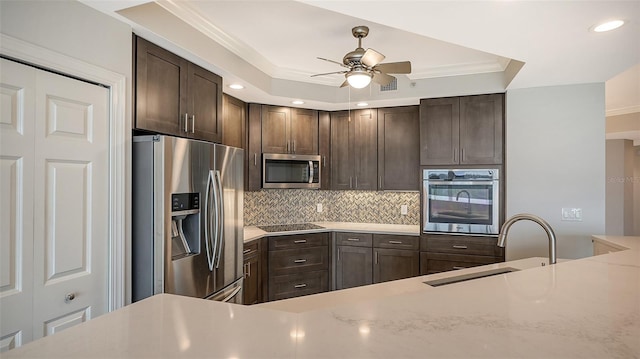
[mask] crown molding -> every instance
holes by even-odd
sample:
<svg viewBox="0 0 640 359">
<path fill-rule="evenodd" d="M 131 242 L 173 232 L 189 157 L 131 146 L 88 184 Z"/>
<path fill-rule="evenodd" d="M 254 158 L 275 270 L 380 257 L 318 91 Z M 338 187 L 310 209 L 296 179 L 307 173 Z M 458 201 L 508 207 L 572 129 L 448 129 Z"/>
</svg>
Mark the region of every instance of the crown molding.
<svg viewBox="0 0 640 359">
<path fill-rule="evenodd" d="M 606 111 L 606 117 L 622 115 L 640 112 L 640 105 L 635 105 L 633 106 L 626 107 L 615 109 L 611 109 Z"/>
</svg>

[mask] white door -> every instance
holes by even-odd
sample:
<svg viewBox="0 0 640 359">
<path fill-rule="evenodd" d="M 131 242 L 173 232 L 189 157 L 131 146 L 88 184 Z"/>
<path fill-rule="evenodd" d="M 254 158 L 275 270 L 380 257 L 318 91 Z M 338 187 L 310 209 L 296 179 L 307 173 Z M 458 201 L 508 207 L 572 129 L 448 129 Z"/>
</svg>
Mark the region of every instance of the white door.
<svg viewBox="0 0 640 359">
<path fill-rule="evenodd" d="M 24 131 L 21 139 L 15 134 L 5 136 L 5 132 L 11 133 L 11 128 L 5 124 L 14 120 L 5 120 L 5 110 L 2 111 L 2 198 L 20 189 L 31 197 L 23 196 L 24 208 L 28 208 L 32 219 L 29 224 L 25 221 L 26 215 L 18 214 L 23 220 L 23 227 L 30 226 L 31 239 L 21 235 L 22 251 L 5 252 L 4 248 L 19 240 L 17 236 L 2 236 L 2 251 L 3 287 L 0 302 L 2 309 L 2 344 L 8 348 L 51 334 L 104 313 L 108 310 L 108 241 L 109 141 L 108 114 L 109 91 L 102 87 L 8 61 L 2 60 L 2 87 L 24 88 L 24 94 L 33 94 L 33 108 L 24 111 L 34 113 L 31 120 L 25 119 L 31 134 Z M 4 290 L 4 261 L 13 257 L 22 264 L 15 271 L 15 276 L 21 280 L 20 290 L 15 290 L 11 293 Z M 15 181 L 15 189 L 4 184 L 4 178 L 11 178 L 10 165 L 12 158 L 24 158 L 25 172 L 30 171 L 31 175 Z M 23 310 L 31 302 L 30 315 L 13 320 L 10 328 L 5 328 L 5 316 L 13 318 L 13 307 Z M 27 79 L 36 79 L 19 84 L 11 76 L 18 72 L 29 73 Z M 16 304 L 13 297 L 29 298 Z M 7 214 L 21 212 L 8 207 Z"/>
</svg>

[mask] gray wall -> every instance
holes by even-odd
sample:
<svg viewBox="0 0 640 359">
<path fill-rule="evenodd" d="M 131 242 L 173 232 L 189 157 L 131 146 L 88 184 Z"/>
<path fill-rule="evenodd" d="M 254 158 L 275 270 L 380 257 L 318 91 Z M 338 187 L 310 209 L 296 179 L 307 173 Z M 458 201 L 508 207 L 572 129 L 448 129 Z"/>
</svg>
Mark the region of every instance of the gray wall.
<svg viewBox="0 0 640 359">
<path fill-rule="evenodd" d="M 558 239 L 557 249 L 559 258 L 578 258 L 592 255 L 591 235 L 605 233 L 605 122 L 604 83 L 598 83 L 509 90 L 506 99 L 506 209 L 507 217 L 524 212 L 536 214 L 547 220 L 554 229 Z M 548 255 L 547 239 L 542 229 L 531 223 L 519 222 L 511 229 L 506 249 L 506 260 Z M 582 207 L 583 222 L 571 222 L 561 221 L 561 211 L 563 207 Z"/>
<path fill-rule="evenodd" d="M 634 164 L 636 155 L 631 140 L 606 140 L 606 234 L 611 235 L 633 235 L 634 231 Z"/>
</svg>

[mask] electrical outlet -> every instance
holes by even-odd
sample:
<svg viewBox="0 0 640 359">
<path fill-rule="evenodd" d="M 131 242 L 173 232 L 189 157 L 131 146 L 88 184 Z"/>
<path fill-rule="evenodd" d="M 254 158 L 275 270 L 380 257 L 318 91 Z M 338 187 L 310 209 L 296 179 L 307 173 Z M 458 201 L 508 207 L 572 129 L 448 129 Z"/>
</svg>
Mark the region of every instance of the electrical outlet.
<svg viewBox="0 0 640 359">
<path fill-rule="evenodd" d="M 407 215 L 408 211 L 408 206 L 406 205 L 401 205 L 401 215 Z"/>
<path fill-rule="evenodd" d="M 318 203 L 316 206 L 316 211 L 319 213 L 323 212 L 323 207 L 322 203 Z"/>
<path fill-rule="evenodd" d="M 582 209 L 580 208 L 562 208 L 562 213 L 561 220 L 564 221 L 582 221 Z"/>
</svg>

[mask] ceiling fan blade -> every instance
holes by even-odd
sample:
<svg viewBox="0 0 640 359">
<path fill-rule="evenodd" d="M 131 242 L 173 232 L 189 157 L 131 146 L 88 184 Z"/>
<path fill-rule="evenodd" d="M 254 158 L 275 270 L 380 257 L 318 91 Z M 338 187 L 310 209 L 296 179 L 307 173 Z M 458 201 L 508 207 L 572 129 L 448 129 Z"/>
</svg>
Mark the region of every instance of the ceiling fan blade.
<svg viewBox="0 0 640 359">
<path fill-rule="evenodd" d="M 329 62 L 334 63 L 346 68 L 348 68 L 350 67 L 340 62 L 324 58 L 318 57 L 316 58 L 322 60 Z"/>
<path fill-rule="evenodd" d="M 407 74 L 411 73 L 411 65 L 410 61 L 403 61 L 405 62 L 383 63 L 375 66 L 374 70 L 386 73 L 401 74 Z"/>
<path fill-rule="evenodd" d="M 339 74 L 344 74 L 348 72 L 349 71 L 339 71 L 335 72 L 323 73 L 311 75 L 310 77 L 322 76 L 326 75 Z"/>
<path fill-rule="evenodd" d="M 366 50 L 366 51 L 363 55 L 360 61 L 363 64 L 369 67 L 373 67 L 380 63 L 380 62 L 384 60 L 385 56 L 382 54 L 378 52 L 373 49 L 370 48 Z"/>
<path fill-rule="evenodd" d="M 372 80 L 382 86 L 388 85 L 390 83 L 395 79 L 395 77 L 381 72 L 375 72 L 373 76 Z"/>
<path fill-rule="evenodd" d="M 348 86 L 349 84 L 347 80 L 346 80 L 341 84 L 340 88 L 342 88 Z"/>
</svg>

